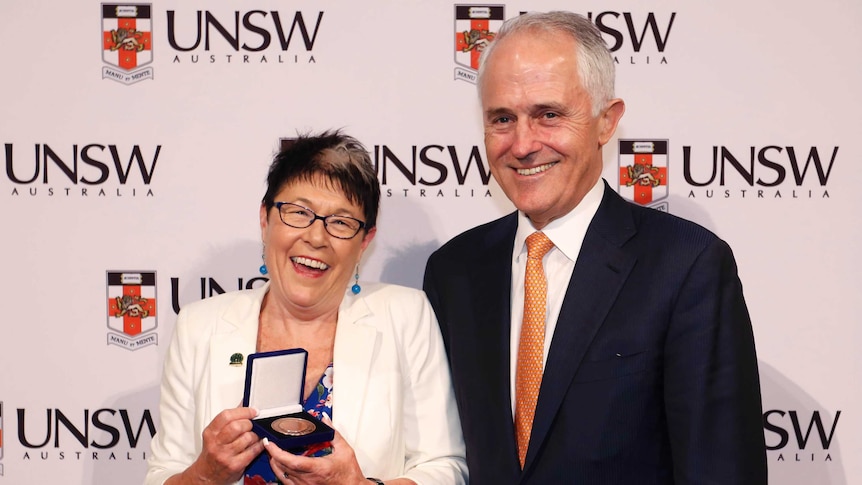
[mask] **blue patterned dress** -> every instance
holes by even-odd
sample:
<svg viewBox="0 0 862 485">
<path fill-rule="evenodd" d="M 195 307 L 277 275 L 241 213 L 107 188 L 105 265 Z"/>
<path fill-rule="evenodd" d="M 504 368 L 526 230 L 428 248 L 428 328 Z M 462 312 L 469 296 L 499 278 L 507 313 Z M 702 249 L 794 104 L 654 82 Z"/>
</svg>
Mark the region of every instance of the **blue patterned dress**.
<svg viewBox="0 0 862 485">
<path fill-rule="evenodd" d="M 313 416 L 321 420 L 325 417 L 332 420 L 333 365 L 330 363 L 313 391 L 303 405 L 303 409 Z M 274 474 L 269 463 L 270 456 L 264 451 L 247 468 L 244 475 L 244 485 L 267 485 L 279 483 Z M 303 456 L 323 456 L 331 453 L 331 442 L 326 442 L 309 447 L 302 451 Z"/>
</svg>

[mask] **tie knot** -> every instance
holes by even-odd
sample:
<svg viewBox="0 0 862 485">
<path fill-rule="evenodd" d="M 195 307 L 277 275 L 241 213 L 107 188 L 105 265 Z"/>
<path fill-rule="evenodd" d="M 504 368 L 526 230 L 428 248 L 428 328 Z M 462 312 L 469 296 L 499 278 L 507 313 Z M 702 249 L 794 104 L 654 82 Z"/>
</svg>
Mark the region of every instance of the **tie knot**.
<svg viewBox="0 0 862 485">
<path fill-rule="evenodd" d="M 543 233 L 537 231 L 527 237 L 526 242 L 528 253 L 528 258 L 533 259 L 542 259 L 549 250 L 554 247 L 553 242 Z"/>
</svg>

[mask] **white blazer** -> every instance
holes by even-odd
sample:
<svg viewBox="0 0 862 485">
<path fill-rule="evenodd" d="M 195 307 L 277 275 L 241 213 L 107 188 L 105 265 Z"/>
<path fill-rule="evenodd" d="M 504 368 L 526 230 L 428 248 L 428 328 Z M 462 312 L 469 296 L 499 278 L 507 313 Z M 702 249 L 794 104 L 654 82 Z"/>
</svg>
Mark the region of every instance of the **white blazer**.
<svg viewBox="0 0 862 485">
<path fill-rule="evenodd" d="M 339 309 L 333 356 L 333 425 L 353 448 L 363 473 L 380 479 L 409 478 L 420 484 L 465 484 L 467 475 L 464 446 L 444 348 L 435 316 L 423 292 L 401 286 L 363 282 L 359 296 L 347 291 Z M 261 288 L 227 293 L 186 305 L 179 314 L 176 329 L 166 355 L 161 390 L 159 428 L 152 442 L 145 485 L 162 484 L 167 478 L 184 470 L 194 462 L 202 450 L 202 431 L 220 411 L 241 405 L 245 375 L 245 358 L 242 366 L 229 366 L 231 354 L 240 353 L 246 356 L 255 352 L 261 303 L 269 284 Z"/>
</svg>

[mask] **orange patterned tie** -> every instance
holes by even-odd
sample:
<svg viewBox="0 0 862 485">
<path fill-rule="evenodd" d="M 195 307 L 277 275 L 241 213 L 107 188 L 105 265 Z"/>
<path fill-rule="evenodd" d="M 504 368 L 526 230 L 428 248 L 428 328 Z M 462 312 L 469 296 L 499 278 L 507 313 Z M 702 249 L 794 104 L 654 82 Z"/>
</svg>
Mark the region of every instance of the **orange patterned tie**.
<svg viewBox="0 0 862 485">
<path fill-rule="evenodd" d="M 520 464 L 523 468 L 530 438 L 537 400 L 543 373 L 543 356 L 546 310 L 547 283 L 542 264 L 542 258 L 555 245 L 541 232 L 535 232 L 526 238 L 528 254 L 527 259 L 525 281 L 524 309 L 517 360 L 516 379 L 516 400 L 515 423 Z"/>
</svg>

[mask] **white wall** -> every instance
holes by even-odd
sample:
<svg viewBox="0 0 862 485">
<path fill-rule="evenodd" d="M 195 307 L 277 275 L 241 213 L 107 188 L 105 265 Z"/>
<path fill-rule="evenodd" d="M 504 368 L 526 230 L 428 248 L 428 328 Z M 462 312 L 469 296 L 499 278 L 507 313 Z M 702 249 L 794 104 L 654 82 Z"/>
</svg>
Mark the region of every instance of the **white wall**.
<svg viewBox="0 0 862 485">
<path fill-rule="evenodd" d="M 138 19 L 137 30 L 151 29 L 151 50 L 140 53 L 145 77 L 129 85 L 102 76 L 118 53 L 102 54 L 102 7 L 93 1 L 5 0 L 0 6 L 0 220 L 3 247 L 0 253 L 0 430 L 0 483 L 135 483 L 143 476 L 149 445 L 148 417 L 156 423 L 161 360 L 175 323 L 174 301 L 182 305 L 209 293 L 211 279 L 228 291 L 257 277 L 261 248 L 257 214 L 268 164 L 280 137 L 340 126 L 377 152 L 384 195 L 378 235 L 362 266 L 361 278 L 419 286 L 426 256 L 447 239 L 473 225 L 499 217 L 513 208 L 495 184 L 485 182 L 475 159 L 458 181 L 474 148 L 485 163 L 475 86 L 455 76 L 471 69 L 455 51 L 455 4 L 436 1 L 157 1 L 151 4 L 151 23 Z M 827 0 L 816 3 L 778 0 L 706 2 L 659 1 L 571 2 L 539 0 L 503 4 L 506 19 L 525 9 L 576 9 L 601 23 L 619 61 L 617 93 L 627 101 L 627 113 L 606 152 L 606 180 L 617 187 L 620 168 L 618 140 L 667 140 L 667 197 L 660 201 L 669 211 L 712 228 L 734 248 L 752 316 L 761 368 L 771 484 L 841 484 L 862 482 L 862 443 L 858 306 L 862 194 L 855 170 L 862 155 L 860 112 L 862 6 L 858 2 Z M 156 317 L 144 318 L 144 333 L 132 337 L 108 326 L 108 272 L 155 272 Z M 238 51 L 212 28 L 209 49 L 178 50 L 195 44 L 197 10 L 208 12 L 232 32 L 235 11 L 256 27 L 240 27 Z M 287 33 L 298 11 L 314 38 L 307 50 L 297 29 L 284 51 L 272 21 L 276 11 Z M 752 176 L 751 183 L 727 161 L 724 182 L 710 180 L 714 151 L 734 157 Z M 150 180 L 135 165 L 122 183 L 109 147 L 115 147 L 123 172 L 137 146 Z M 411 168 L 415 149 L 418 161 L 412 182 L 391 158 Z M 805 164 L 814 149 L 825 171 L 820 182 L 815 163 Z M 814 415 L 823 423 L 826 441 L 810 426 Z M 804 174 L 794 180 L 791 151 Z M 652 15 L 660 42 L 646 24 Z M 173 36 L 168 27 L 169 12 L 174 12 Z M 109 342 L 138 343 L 132 349 Z"/>
</svg>

